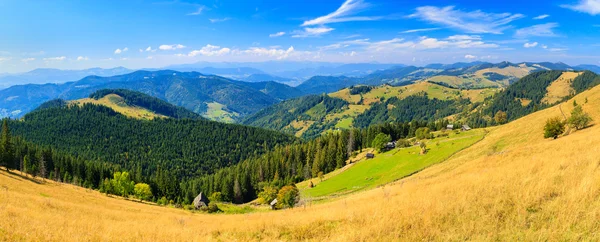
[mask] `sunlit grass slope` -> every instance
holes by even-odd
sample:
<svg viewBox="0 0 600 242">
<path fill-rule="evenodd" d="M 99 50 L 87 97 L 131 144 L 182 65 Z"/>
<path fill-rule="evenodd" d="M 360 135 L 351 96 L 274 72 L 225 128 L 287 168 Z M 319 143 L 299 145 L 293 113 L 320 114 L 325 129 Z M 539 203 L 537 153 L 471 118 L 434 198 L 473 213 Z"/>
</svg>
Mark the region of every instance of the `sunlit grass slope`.
<svg viewBox="0 0 600 242">
<path fill-rule="evenodd" d="M 38 184 L 0 171 L 0 240 L 63 241 L 249 241 L 260 240 L 274 241 L 297 240 L 324 241 L 573 241 L 600 241 L 600 145 L 600 125 L 595 125 L 555 140 L 543 139 L 543 123 L 549 118 L 561 115 L 560 107 L 553 107 L 527 116 L 493 130 L 481 141 L 454 155 L 449 159 L 390 185 L 353 194 L 330 202 L 287 210 L 238 215 L 205 215 L 107 197 L 96 192 L 68 185 Z M 598 122 L 600 118 L 600 87 L 576 96 L 577 101 Z M 571 111 L 572 105 L 571 101 L 561 105 L 566 114 Z"/>
<path fill-rule="evenodd" d="M 135 106 L 128 105 L 122 97 L 115 94 L 110 94 L 98 99 L 88 98 L 77 100 L 72 101 L 69 103 L 76 105 L 83 105 L 88 103 L 105 106 L 109 107 L 115 111 L 124 115 L 125 116 L 138 119 L 142 119 L 151 120 L 157 118 L 166 118 L 166 116 L 158 114 L 143 108 Z"/>
<path fill-rule="evenodd" d="M 316 187 L 302 190 L 302 195 L 312 198 L 348 193 L 364 189 L 371 188 L 397 180 L 417 172 L 425 168 L 443 161 L 454 153 L 469 146 L 481 139 L 484 135 L 484 130 L 473 130 L 457 134 L 449 131 L 449 137 L 440 137 L 429 141 L 425 141 L 428 147 L 428 153 L 424 155 L 420 155 L 420 147 L 414 146 L 409 148 L 395 149 L 384 153 L 378 154 L 374 159 L 364 160 L 353 165 L 338 175 L 327 179 L 317 184 L 318 179 L 313 179 Z"/>
</svg>

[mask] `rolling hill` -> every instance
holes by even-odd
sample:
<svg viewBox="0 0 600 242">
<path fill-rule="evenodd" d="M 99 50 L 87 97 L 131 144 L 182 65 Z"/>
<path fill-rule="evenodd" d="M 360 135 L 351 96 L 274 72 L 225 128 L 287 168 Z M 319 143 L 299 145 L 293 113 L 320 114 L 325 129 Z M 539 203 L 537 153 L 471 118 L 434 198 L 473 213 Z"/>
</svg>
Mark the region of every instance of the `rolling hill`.
<svg viewBox="0 0 600 242">
<path fill-rule="evenodd" d="M 228 122 L 233 122 L 248 114 L 254 113 L 263 108 L 295 95 L 301 95 L 301 93 L 293 88 L 285 85 L 271 82 L 265 83 L 254 83 L 250 84 L 217 76 L 205 75 L 195 72 L 155 71 L 137 71 L 129 74 L 109 77 L 90 76 L 75 82 L 60 84 L 33 85 L 15 86 L 0 91 L 0 115 L 4 117 L 19 117 L 35 108 L 44 102 L 58 98 L 66 100 L 72 100 L 84 98 L 98 90 L 105 89 L 126 89 L 141 92 L 164 100 L 172 104 L 186 108 L 202 115 L 210 119 Z"/>
<path fill-rule="evenodd" d="M 408 241 L 427 240 L 443 241 L 462 240 L 499 240 L 503 241 L 560 240 L 594 240 L 600 237 L 597 233 L 600 187 L 597 144 L 600 140 L 598 125 L 566 134 L 557 140 L 543 139 L 543 127 L 546 120 L 570 112 L 575 99 L 596 121 L 600 119 L 600 87 L 594 87 L 556 106 L 539 111 L 490 130 L 484 139 L 453 155 L 444 161 L 411 176 L 378 188 L 367 190 L 317 204 L 305 203 L 298 208 L 272 212 L 262 212 L 239 215 L 217 215 L 199 214 L 174 208 L 162 207 L 105 196 L 97 192 L 51 181 L 41 182 L 13 173 L 0 172 L 1 191 L 0 216 L 6 218 L 1 236 L 6 240 L 99 240 L 117 237 L 124 240 L 250 240 L 375 240 L 379 241 L 402 240 Z M 238 221 L 244 221 L 242 229 Z"/>
<path fill-rule="evenodd" d="M 428 82 L 418 82 L 405 86 L 396 86 L 384 85 L 375 87 L 369 86 L 357 86 L 340 90 L 326 95 L 302 97 L 285 101 L 262 110 L 244 119 L 243 124 L 272 129 L 279 130 L 302 137 L 315 137 L 326 131 L 340 128 L 347 129 L 353 127 L 367 127 L 371 125 L 393 121 L 410 121 L 414 119 L 431 120 L 435 118 L 443 118 L 458 112 L 457 107 L 481 102 L 500 90 L 496 89 L 459 90 Z M 420 114 L 412 108 L 416 108 L 420 106 L 429 112 Z M 394 110 L 399 111 L 412 112 L 411 116 L 401 113 L 396 114 Z M 430 105 L 440 105 L 438 111 Z"/>
<path fill-rule="evenodd" d="M 91 94 L 89 98 L 75 100 L 67 102 L 60 99 L 57 101 L 60 103 L 64 103 L 63 106 L 70 105 L 76 105 L 81 106 L 88 104 L 102 105 L 108 107 L 125 116 L 138 119 L 144 119 L 151 120 L 157 118 L 170 118 L 181 119 L 185 118 L 192 119 L 202 119 L 201 115 L 188 110 L 184 108 L 175 106 L 165 101 L 142 93 L 121 89 L 103 89 Z M 43 103 L 41 107 L 42 110 L 45 106 Z M 51 102 L 58 102 L 56 101 L 48 101 Z"/>
</svg>

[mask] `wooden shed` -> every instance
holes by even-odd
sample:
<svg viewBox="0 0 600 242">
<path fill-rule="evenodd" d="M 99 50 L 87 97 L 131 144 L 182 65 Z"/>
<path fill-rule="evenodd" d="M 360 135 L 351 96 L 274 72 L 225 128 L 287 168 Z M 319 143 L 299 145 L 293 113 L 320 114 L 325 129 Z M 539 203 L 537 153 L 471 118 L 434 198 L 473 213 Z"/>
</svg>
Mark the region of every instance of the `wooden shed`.
<svg viewBox="0 0 600 242">
<path fill-rule="evenodd" d="M 278 201 L 276 198 L 274 200 L 270 202 L 270 205 L 271 209 L 275 210 L 276 209 L 276 205 Z"/>
<path fill-rule="evenodd" d="M 210 201 L 209 202 L 208 198 L 201 193 L 194 199 L 193 204 L 196 209 L 199 209 L 203 207 L 207 207 Z"/>
<path fill-rule="evenodd" d="M 366 156 L 367 159 L 371 159 L 375 157 L 376 156 L 372 153 L 367 153 Z"/>
</svg>

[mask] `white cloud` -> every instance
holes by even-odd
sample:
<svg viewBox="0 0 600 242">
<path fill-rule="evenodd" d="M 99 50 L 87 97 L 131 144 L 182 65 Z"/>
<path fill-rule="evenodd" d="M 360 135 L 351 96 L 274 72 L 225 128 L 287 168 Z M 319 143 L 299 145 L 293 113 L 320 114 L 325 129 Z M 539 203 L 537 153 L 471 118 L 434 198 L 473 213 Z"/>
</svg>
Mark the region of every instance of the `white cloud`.
<svg viewBox="0 0 600 242">
<path fill-rule="evenodd" d="M 128 48 L 126 47 L 122 49 L 116 49 L 114 52 L 114 54 L 120 54 L 124 52 L 128 51 Z"/>
<path fill-rule="evenodd" d="M 294 52 L 294 47 L 290 46 L 287 50 L 283 49 L 271 49 L 255 47 L 250 48 L 240 52 L 242 53 L 260 56 L 265 56 L 274 57 L 278 59 L 284 59 Z"/>
<path fill-rule="evenodd" d="M 179 44 L 175 44 L 173 45 L 160 45 L 159 48 L 161 50 L 173 50 L 182 49 L 186 47 L 186 46 Z"/>
<path fill-rule="evenodd" d="M 34 58 L 25 58 L 20 60 L 23 62 L 26 63 L 37 60 Z M 1 56 L 0 58 L 1 60 Z"/>
<path fill-rule="evenodd" d="M 293 38 L 297 38 L 314 37 L 317 37 L 323 34 L 330 32 L 334 30 L 333 28 L 325 27 L 319 27 L 311 28 L 307 27 L 303 29 L 305 30 L 299 31 L 295 31 L 294 33 L 296 34 L 292 35 Z"/>
<path fill-rule="evenodd" d="M 400 32 L 401 33 L 410 33 L 423 32 L 439 30 L 442 28 L 423 28 L 421 29 L 413 29 Z"/>
<path fill-rule="evenodd" d="M 448 39 L 451 40 L 462 41 L 466 41 L 481 40 L 481 36 L 477 35 L 452 35 L 454 36 L 449 36 Z"/>
<path fill-rule="evenodd" d="M 199 6 L 197 10 L 194 12 L 186 14 L 189 16 L 193 16 L 203 14 L 201 13 L 205 10 L 207 10 L 209 9 L 205 6 Z"/>
<path fill-rule="evenodd" d="M 212 23 L 224 22 L 229 20 L 232 18 L 226 18 L 228 17 L 219 19 L 218 18 L 214 19 L 210 19 L 208 20 Z"/>
<path fill-rule="evenodd" d="M 477 56 L 472 55 L 468 54 L 464 56 L 465 59 L 474 60 L 472 59 L 477 59 Z"/>
<path fill-rule="evenodd" d="M 148 56 L 146 59 L 150 60 L 153 59 L 153 56 Z"/>
<path fill-rule="evenodd" d="M 556 36 L 556 35 L 553 30 L 555 28 L 559 26 L 558 23 L 548 23 L 544 24 L 541 24 L 519 29 L 515 31 L 515 37 L 522 38 L 526 38 L 531 36 L 546 37 L 551 37 Z"/>
<path fill-rule="evenodd" d="M 333 23 L 345 22 L 354 21 L 367 21 L 378 20 L 382 17 L 362 16 L 352 16 L 370 7 L 370 4 L 366 3 L 362 0 L 346 0 L 336 11 L 326 15 L 310 20 L 305 21 L 301 26 L 312 26 L 317 25 L 322 26 L 326 24 Z"/>
<path fill-rule="evenodd" d="M 549 47 L 546 45 L 542 45 L 540 46 L 544 49 L 547 49 Z"/>
<path fill-rule="evenodd" d="M 12 59 L 11 57 L 0 57 L 0 63 L 3 62 L 8 61 Z"/>
<path fill-rule="evenodd" d="M 526 48 L 532 48 L 537 46 L 538 44 L 538 42 L 535 42 L 531 43 L 525 43 L 524 46 Z"/>
<path fill-rule="evenodd" d="M 561 5 L 561 7 L 570 9 L 576 11 L 590 14 L 591 15 L 596 15 L 600 14 L 600 0 L 579 0 L 579 2 L 578 3 L 574 5 L 570 5 L 566 4 L 565 5 Z"/>
<path fill-rule="evenodd" d="M 566 51 L 569 49 L 565 48 L 549 48 L 548 50 L 552 52 L 559 52 Z"/>
<path fill-rule="evenodd" d="M 533 18 L 535 20 L 541 20 L 549 17 L 551 15 L 545 14 L 544 15 L 540 15 Z"/>
<path fill-rule="evenodd" d="M 44 61 L 62 61 L 66 60 L 66 57 L 65 56 L 61 56 L 59 57 L 55 57 L 43 58 Z"/>
<path fill-rule="evenodd" d="M 156 52 L 156 49 L 152 49 L 151 46 L 149 46 L 144 50 L 147 52 Z"/>
<path fill-rule="evenodd" d="M 479 33 L 502 34 L 503 31 L 511 27 L 509 23 L 513 21 L 525 17 L 521 14 L 501 13 L 486 13 L 479 10 L 468 12 L 464 12 L 460 10 L 456 10 L 454 6 L 449 6 L 441 8 L 433 6 L 425 6 L 417 8 L 415 13 L 408 17 L 417 18 L 432 23 L 443 25 L 469 33 Z"/>
<path fill-rule="evenodd" d="M 280 37 L 286 34 L 285 32 L 276 32 L 278 33 L 271 34 L 268 36 L 272 38 L 276 37 Z"/>
<path fill-rule="evenodd" d="M 188 56 L 192 57 L 200 55 L 205 56 L 219 56 L 231 53 L 231 49 L 227 48 L 221 48 L 220 46 L 216 46 L 208 44 L 207 45 L 203 47 L 199 50 L 194 50 L 189 53 Z"/>
<path fill-rule="evenodd" d="M 77 61 L 86 61 L 90 59 L 86 56 L 87 57 L 82 56 L 78 56 L 80 57 L 77 57 Z"/>
</svg>

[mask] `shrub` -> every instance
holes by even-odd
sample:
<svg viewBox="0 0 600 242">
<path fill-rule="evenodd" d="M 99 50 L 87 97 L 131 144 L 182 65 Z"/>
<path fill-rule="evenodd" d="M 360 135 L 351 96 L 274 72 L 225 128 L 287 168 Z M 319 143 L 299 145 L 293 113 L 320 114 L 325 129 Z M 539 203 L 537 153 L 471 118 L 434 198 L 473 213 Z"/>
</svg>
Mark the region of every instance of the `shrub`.
<svg viewBox="0 0 600 242">
<path fill-rule="evenodd" d="M 544 127 L 544 138 L 550 138 L 557 139 L 559 135 L 561 135 L 565 130 L 564 123 L 560 117 L 553 117 L 555 118 L 548 119 Z"/>
<path fill-rule="evenodd" d="M 571 113 L 571 117 L 568 120 L 568 122 L 569 126 L 578 130 L 582 129 L 588 126 L 588 125 L 592 120 L 592 118 L 588 114 L 584 112 L 581 106 L 574 104 L 576 105 L 574 109 L 573 109 Z"/>
<path fill-rule="evenodd" d="M 429 139 L 433 138 L 433 136 L 430 129 L 426 127 L 421 127 L 416 130 L 415 135 L 417 139 Z"/>
<path fill-rule="evenodd" d="M 221 192 L 213 192 L 209 197 L 209 201 L 214 202 L 221 202 L 223 201 L 223 197 Z"/>
<path fill-rule="evenodd" d="M 380 152 L 384 150 L 385 146 L 385 144 L 391 141 L 391 136 L 383 133 L 378 133 L 380 134 L 377 134 L 372 142 L 372 146 L 378 150 Z"/>
<path fill-rule="evenodd" d="M 281 188 L 277 196 L 277 208 L 281 209 L 284 208 L 293 208 L 295 205 L 299 200 L 299 191 L 296 186 L 292 185 L 288 185 Z"/>
<path fill-rule="evenodd" d="M 259 200 L 259 202 L 264 204 L 268 204 L 276 198 L 277 198 L 277 194 L 278 192 L 276 188 L 271 186 L 265 186 L 262 191 L 258 194 Z"/>
<path fill-rule="evenodd" d="M 136 183 L 134 187 L 134 193 L 137 198 L 141 200 L 139 201 L 146 200 L 150 200 L 151 197 L 152 199 L 152 191 L 149 185 L 145 183 Z"/>
<path fill-rule="evenodd" d="M 503 124 L 507 122 L 507 113 L 500 110 L 495 114 L 494 119 L 497 124 Z"/>
<path fill-rule="evenodd" d="M 222 211 L 218 206 L 216 203 L 211 203 L 207 206 L 207 210 L 205 210 L 209 213 L 213 213 L 222 212 Z"/>
</svg>

